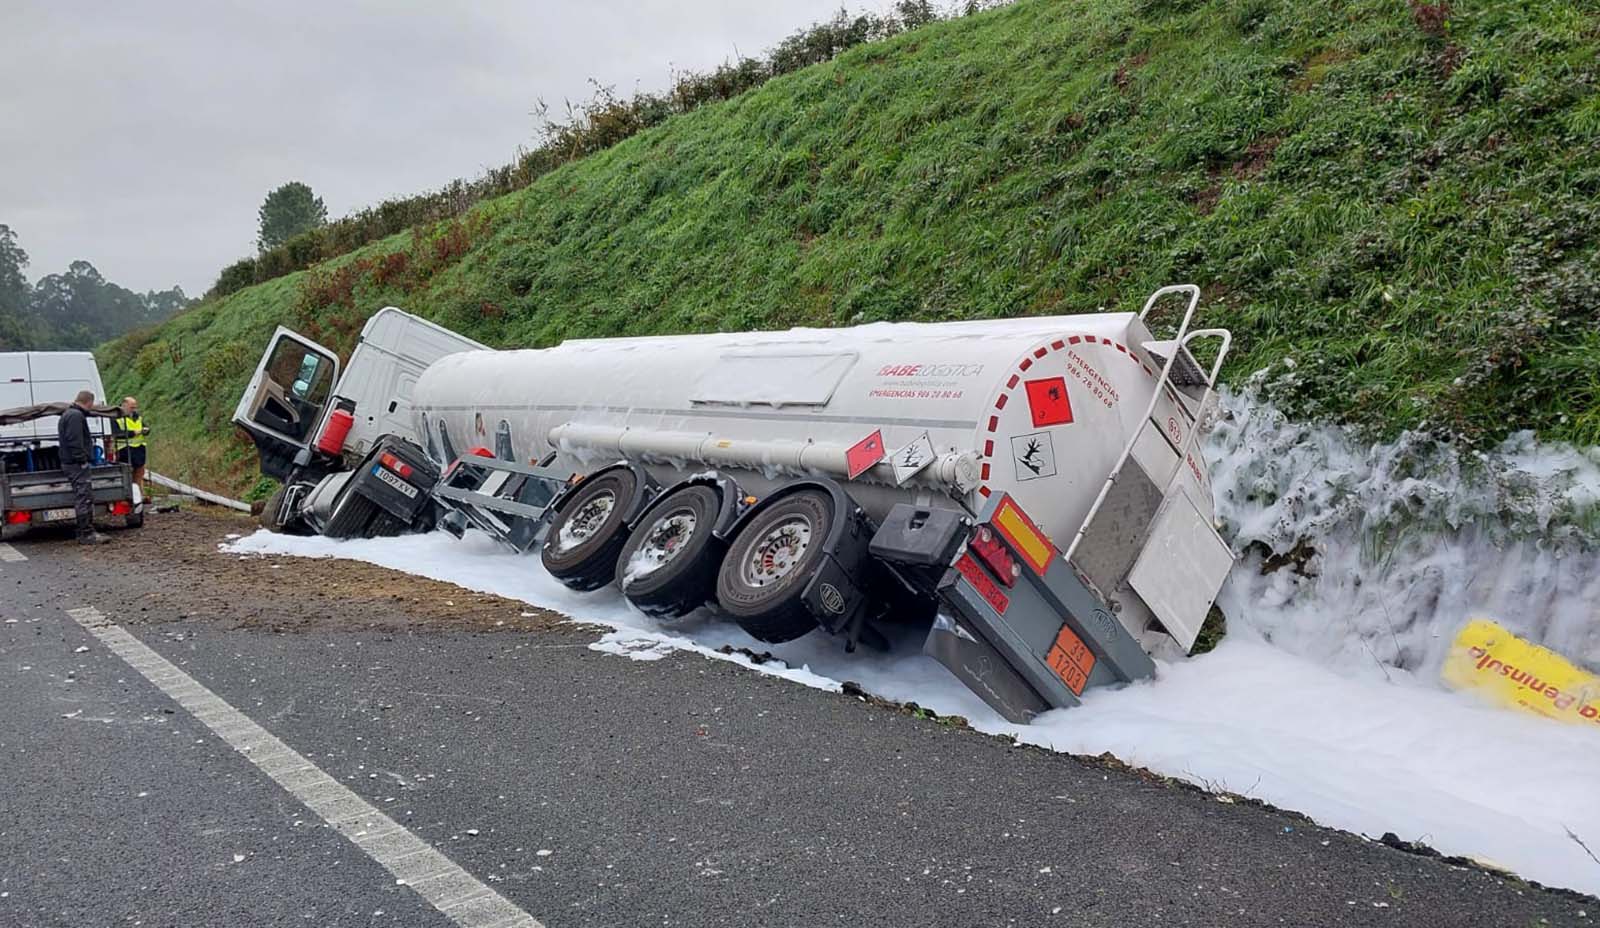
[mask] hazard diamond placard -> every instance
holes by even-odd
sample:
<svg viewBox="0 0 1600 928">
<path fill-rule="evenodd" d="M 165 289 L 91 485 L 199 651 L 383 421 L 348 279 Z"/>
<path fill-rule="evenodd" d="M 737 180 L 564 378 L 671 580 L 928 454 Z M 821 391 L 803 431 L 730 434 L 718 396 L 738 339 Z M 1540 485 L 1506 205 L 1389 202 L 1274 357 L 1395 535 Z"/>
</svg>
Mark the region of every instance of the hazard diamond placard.
<svg viewBox="0 0 1600 928">
<path fill-rule="evenodd" d="M 846 459 L 848 478 L 852 480 L 869 469 L 885 457 L 886 451 L 880 429 L 876 430 L 846 450 Z"/>
<path fill-rule="evenodd" d="M 1061 377 L 1026 381 L 1025 385 L 1033 427 L 1038 428 L 1072 423 L 1073 417 L 1065 379 Z"/>
</svg>

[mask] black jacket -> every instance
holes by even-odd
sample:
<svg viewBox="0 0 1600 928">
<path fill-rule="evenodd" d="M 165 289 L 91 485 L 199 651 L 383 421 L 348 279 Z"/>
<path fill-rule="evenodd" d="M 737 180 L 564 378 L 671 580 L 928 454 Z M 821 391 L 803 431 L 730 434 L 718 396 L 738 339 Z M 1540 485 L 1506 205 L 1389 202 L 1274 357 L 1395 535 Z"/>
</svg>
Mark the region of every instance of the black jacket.
<svg viewBox="0 0 1600 928">
<path fill-rule="evenodd" d="M 76 405 L 70 405 L 58 418 L 58 437 L 60 454 L 63 464 L 85 464 L 91 462 L 93 442 L 84 410 Z"/>
</svg>

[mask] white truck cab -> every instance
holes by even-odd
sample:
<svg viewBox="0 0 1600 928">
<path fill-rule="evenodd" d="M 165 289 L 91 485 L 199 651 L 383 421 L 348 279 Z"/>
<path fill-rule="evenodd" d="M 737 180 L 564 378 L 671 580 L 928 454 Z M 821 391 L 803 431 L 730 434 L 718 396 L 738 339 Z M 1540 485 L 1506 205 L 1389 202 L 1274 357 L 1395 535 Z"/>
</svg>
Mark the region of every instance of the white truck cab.
<svg viewBox="0 0 1600 928">
<path fill-rule="evenodd" d="M 439 474 L 420 446 L 412 406 L 413 390 L 422 371 L 438 359 L 456 352 L 485 349 L 482 344 L 394 307 L 385 307 L 369 318 L 347 363 L 341 365 L 337 353 L 285 327 L 278 327 L 233 415 L 233 422 L 250 435 L 259 452 L 262 473 L 285 484 L 267 503 L 262 517 L 272 527 L 287 530 L 305 528 L 337 535 L 385 533 L 427 517 L 428 491 Z"/>
</svg>

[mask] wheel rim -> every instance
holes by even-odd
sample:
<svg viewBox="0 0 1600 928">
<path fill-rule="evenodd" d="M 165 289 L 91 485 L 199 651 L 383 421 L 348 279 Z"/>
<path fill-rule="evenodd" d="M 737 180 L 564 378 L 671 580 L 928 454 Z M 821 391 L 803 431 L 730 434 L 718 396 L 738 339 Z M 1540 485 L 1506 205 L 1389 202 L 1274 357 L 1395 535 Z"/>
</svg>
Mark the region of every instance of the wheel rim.
<svg viewBox="0 0 1600 928">
<path fill-rule="evenodd" d="M 678 509 L 655 521 L 646 532 L 644 540 L 631 559 L 629 581 L 644 577 L 677 558 L 687 546 L 698 525 L 698 518 L 691 508 Z"/>
<path fill-rule="evenodd" d="M 759 588 L 781 581 L 792 573 L 803 558 L 810 545 L 812 534 L 811 521 L 802 515 L 793 515 L 773 526 L 752 547 L 742 566 L 742 578 L 748 586 Z"/>
<path fill-rule="evenodd" d="M 557 541 L 556 550 L 561 553 L 571 551 L 593 538 L 609 518 L 616 505 L 616 495 L 608 489 L 584 501 L 562 525 Z"/>
</svg>

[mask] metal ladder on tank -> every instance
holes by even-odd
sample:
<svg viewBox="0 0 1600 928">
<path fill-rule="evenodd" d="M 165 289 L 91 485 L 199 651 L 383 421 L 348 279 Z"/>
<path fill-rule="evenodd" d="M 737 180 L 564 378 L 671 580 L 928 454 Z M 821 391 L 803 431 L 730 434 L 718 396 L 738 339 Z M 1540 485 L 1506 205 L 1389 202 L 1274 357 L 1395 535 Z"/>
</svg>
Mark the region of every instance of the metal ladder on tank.
<svg viewBox="0 0 1600 928">
<path fill-rule="evenodd" d="M 1175 383 L 1184 386 L 1205 386 L 1206 390 L 1194 412 L 1194 418 L 1178 451 L 1178 463 L 1172 475 L 1161 489 L 1161 499 L 1166 499 L 1184 473 L 1184 467 L 1199 432 L 1205 404 L 1214 390 L 1216 381 L 1231 344 L 1231 333 L 1224 329 L 1188 330 L 1200 298 L 1200 289 L 1196 284 L 1164 286 L 1150 294 L 1137 317 L 1142 324 L 1158 301 L 1171 294 L 1188 294 L 1187 306 L 1173 340 L 1147 342 L 1142 347 L 1157 357 L 1166 354 L 1155 388 L 1136 429 L 1125 444 L 1072 541 L 1064 553 L 1064 558 L 1070 563 L 1127 464 L 1145 430 L 1154 424 L 1153 415 L 1161 396 Z M 1222 343 L 1209 372 L 1202 369 L 1188 351 L 1190 342 L 1206 338 L 1220 338 Z M 1176 399 L 1180 411 L 1187 414 L 1188 410 L 1182 399 Z"/>
</svg>

